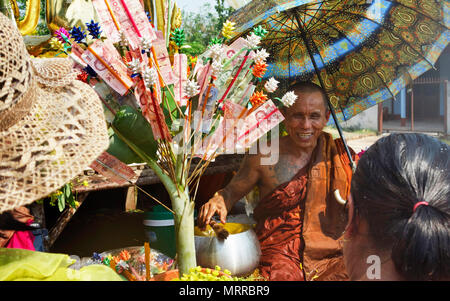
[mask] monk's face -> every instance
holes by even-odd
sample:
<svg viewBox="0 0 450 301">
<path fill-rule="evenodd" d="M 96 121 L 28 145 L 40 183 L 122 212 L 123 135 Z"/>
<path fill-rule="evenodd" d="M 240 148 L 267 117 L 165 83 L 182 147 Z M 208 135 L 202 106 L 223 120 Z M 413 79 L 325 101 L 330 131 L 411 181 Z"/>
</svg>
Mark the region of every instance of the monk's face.
<svg viewBox="0 0 450 301">
<path fill-rule="evenodd" d="M 285 122 L 286 129 L 295 147 L 305 151 L 312 151 L 316 146 L 318 138 L 328 121 L 330 114 L 326 109 L 324 101 L 320 92 L 311 92 L 307 93 L 295 92 L 298 97 L 295 103 L 290 107 L 284 110 Z"/>
</svg>

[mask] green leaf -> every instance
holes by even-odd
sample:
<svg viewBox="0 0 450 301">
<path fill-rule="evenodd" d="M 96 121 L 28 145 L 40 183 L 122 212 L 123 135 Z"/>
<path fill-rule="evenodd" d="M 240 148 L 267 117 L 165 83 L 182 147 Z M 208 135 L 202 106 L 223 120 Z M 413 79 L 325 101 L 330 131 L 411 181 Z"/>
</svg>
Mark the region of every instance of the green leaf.
<svg viewBox="0 0 450 301">
<path fill-rule="evenodd" d="M 117 136 L 117 134 L 113 133 L 110 137 L 109 139 L 110 143 L 109 147 L 107 150 L 108 153 L 114 156 L 121 161 L 126 164 L 138 163 L 142 163 L 143 161 L 136 153 L 132 151 L 126 143 Z"/>
<path fill-rule="evenodd" d="M 154 138 L 152 130 L 150 125 L 140 112 L 129 106 L 126 105 L 121 107 L 119 111 L 118 111 L 112 124 L 114 127 L 121 135 L 144 151 L 146 155 L 156 161 L 157 142 Z M 122 140 L 120 136 L 119 137 Z"/>
<path fill-rule="evenodd" d="M 68 199 L 72 193 L 71 189 L 70 184 L 66 183 L 68 184 L 65 184 L 63 188 L 63 192 L 65 196 L 66 199 Z"/>
<path fill-rule="evenodd" d="M 65 208 L 65 195 L 64 193 L 59 195 L 58 195 L 57 199 L 58 203 L 58 208 L 61 213 Z"/>
<path fill-rule="evenodd" d="M 177 105 L 175 99 L 171 96 L 174 95 L 174 84 L 168 85 L 161 89 L 162 94 L 164 98 L 163 99 L 162 104 L 163 112 L 165 116 L 165 120 L 167 125 L 170 130 L 172 125 L 173 120 L 179 119 L 183 117 L 177 108 Z"/>
<path fill-rule="evenodd" d="M 72 193 L 70 193 L 70 195 L 66 200 L 66 201 L 70 206 L 71 207 L 75 209 L 76 209 L 75 200 L 74 194 Z"/>
</svg>

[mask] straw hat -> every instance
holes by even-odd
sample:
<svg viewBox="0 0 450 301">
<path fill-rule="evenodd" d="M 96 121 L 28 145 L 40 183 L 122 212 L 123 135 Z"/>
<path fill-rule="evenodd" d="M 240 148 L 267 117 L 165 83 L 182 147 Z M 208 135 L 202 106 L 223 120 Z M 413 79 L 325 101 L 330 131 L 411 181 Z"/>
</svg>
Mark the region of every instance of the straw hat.
<svg viewBox="0 0 450 301">
<path fill-rule="evenodd" d="M 59 58 L 47 59 L 31 59 L 25 47 L 22 37 L 14 24 L 0 12 L 0 213 L 45 197 L 71 180 L 91 164 L 108 147 L 109 143 L 102 105 L 96 93 L 90 86 L 77 80 L 70 59 Z"/>
</svg>

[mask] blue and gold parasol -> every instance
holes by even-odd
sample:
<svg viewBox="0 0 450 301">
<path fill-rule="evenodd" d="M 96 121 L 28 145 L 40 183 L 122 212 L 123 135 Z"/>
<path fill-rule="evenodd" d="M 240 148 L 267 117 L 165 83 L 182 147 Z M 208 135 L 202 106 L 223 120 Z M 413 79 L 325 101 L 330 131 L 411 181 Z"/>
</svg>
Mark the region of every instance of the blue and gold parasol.
<svg viewBox="0 0 450 301">
<path fill-rule="evenodd" d="M 260 25 L 268 32 L 261 44 L 271 54 L 265 78 L 274 77 L 286 86 L 296 81 L 312 81 L 322 86 L 327 92 L 331 104 L 338 120 L 347 120 L 366 109 L 395 95 L 410 82 L 434 66 L 439 56 L 449 42 L 449 21 L 450 1 L 433 0 L 333 0 L 259 1 L 255 0 L 234 12 L 230 20 L 237 24 L 236 37 L 246 34 L 254 27 Z"/>
</svg>

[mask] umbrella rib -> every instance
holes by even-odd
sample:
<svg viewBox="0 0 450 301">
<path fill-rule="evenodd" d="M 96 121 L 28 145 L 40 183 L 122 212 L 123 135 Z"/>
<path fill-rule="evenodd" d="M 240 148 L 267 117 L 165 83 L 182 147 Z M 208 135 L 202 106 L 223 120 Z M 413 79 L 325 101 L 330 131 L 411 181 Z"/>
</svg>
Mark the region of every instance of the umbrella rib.
<svg viewBox="0 0 450 301">
<path fill-rule="evenodd" d="M 322 18 L 329 18 L 328 15 L 332 10 L 333 12 L 335 7 L 336 8 L 340 3 L 341 2 L 337 2 L 332 8 L 331 10 L 326 12 L 327 13 L 323 15 Z M 315 13 L 313 18 L 316 19 L 321 19 L 314 16 L 318 15 L 317 14 L 319 10 L 320 10 L 324 11 L 321 9 L 323 4 L 326 2 L 330 2 L 328 1 L 322 1 L 320 5 L 319 9 L 315 9 Z M 317 23 L 316 21 L 315 23 L 311 25 L 310 30 L 312 30 L 315 26 Z M 310 8 L 309 8 L 309 10 L 314 10 Z"/>
<path fill-rule="evenodd" d="M 402 38 L 403 37 L 397 35 L 397 33 L 396 33 L 382 24 L 364 16 L 353 13 L 346 11 L 341 11 L 341 13 L 346 14 L 348 14 L 360 17 L 370 21 L 378 25 L 392 34 L 406 44 L 424 60 L 434 69 L 436 69 L 434 65 L 422 54 L 417 50 L 408 42 Z M 330 27 L 335 29 L 336 31 L 340 32 L 340 31 L 336 29 L 330 24 L 326 22 L 319 19 L 319 21 L 324 22 L 324 24 Z M 351 44 L 355 47 L 356 47 L 353 43 Z M 347 37 L 346 39 L 351 42 Z M 341 33 L 344 37 L 346 36 Z"/>
<path fill-rule="evenodd" d="M 312 62 L 321 87 L 325 90 L 325 86 L 317 66 L 311 49 L 310 50 L 310 45 L 308 43 L 307 34 L 304 28 L 301 27 L 300 22 L 301 22 L 299 18 L 295 14 L 295 17 L 297 20 L 302 39 L 303 39 L 311 60 Z M 326 98 L 332 115 L 345 148 L 348 157 L 350 162 L 350 165 L 353 171 L 356 169 L 355 163 L 354 162 L 347 144 L 344 137 L 338 121 L 333 107 L 330 101 L 327 93 L 325 93 Z M 315 47 L 318 47 L 313 43 L 315 42 L 311 40 Z"/>
<path fill-rule="evenodd" d="M 315 18 L 316 18 L 317 14 L 319 10 L 317 10 L 316 10 L 313 17 L 311 19 L 308 23 L 308 27 L 310 25 L 312 20 Z M 321 9 L 324 3 L 324 1 L 320 2 L 320 4 L 319 9 Z M 305 10 L 309 9 L 305 7 Z M 317 4 L 319 3 L 314 3 Z"/>
<path fill-rule="evenodd" d="M 372 72 L 376 74 L 376 75 L 381 81 L 385 87 L 389 92 L 393 98 L 395 98 L 394 94 L 392 92 L 385 81 L 383 79 L 376 71 L 375 67 L 371 64 L 370 65 Z M 333 26 L 329 24 L 325 24 L 332 28 L 344 37 L 352 46 L 356 48 L 356 44 L 355 46 L 352 41 L 338 29 Z M 355 53 L 361 56 L 365 59 L 365 61 L 369 62 L 369 60 L 367 60 L 367 56 L 362 53 L 358 52 L 355 51 Z M 314 42 L 311 38 L 312 43 L 316 44 Z M 318 53 L 321 58 L 322 60 L 320 53 Z M 321 20 L 321 22 L 325 22 L 323 21 Z"/>
<path fill-rule="evenodd" d="M 292 22 L 290 29 L 291 29 L 291 32 L 293 32 L 292 24 L 294 24 L 293 20 L 289 14 L 285 14 L 285 18 L 284 23 L 282 23 L 279 21 L 271 17 L 271 19 L 281 24 L 281 26 L 280 28 L 284 27 L 288 21 L 289 20 L 293 21 Z M 289 44 L 293 36 L 289 36 L 282 42 L 281 43 L 277 43 L 277 46 L 273 47 L 273 49 L 279 49 L 284 47 L 286 45 L 284 44 Z M 274 40 L 279 40 L 279 38 L 275 38 L 269 39 L 265 38 L 267 39 L 264 39 L 264 42 Z M 281 31 L 276 31 L 269 29 L 267 30 L 273 32 L 281 33 Z M 268 45 L 271 46 L 272 46 L 272 44 Z"/>
<path fill-rule="evenodd" d="M 283 22 L 279 20 L 276 19 L 272 16 L 269 17 L 271 21 L 274 21 L 281 24 L 283 26 L 284 26 L 286 22 L 285 22 L 288 18 L 289 16 L 286 14 L 284 14 L 283 18 Z"/>
<path fill-rule="evenodd" d="M 339 2 L 332 7 L 333 8 L 325 9 L 319 9 L 321 10 L 326 12 L 322 18 L 323 20 L 324 18 L 327 22 L 330 18 L 334 17 L 342 12 L 342 9 L 336 9 L 336 7 L 341 3 Z M 317 27 L 318 23 L 319 22 L 315 22 L 310 28 L 310 31 Z M 318 10 L 318 9 L 314 9 L 312 8 L 309 10 L 314 11 Z M 328 15 L 332 12 L 336 14 L 330 15 Z M 320 18 L 315 18 L 320 20 L 322 19 Z M 354 6 L 353 4 L 352 6 Z M 346 21 L 348 21 L 347 19 Z"/>
<path fill-rule="evenodd" d="M 440 26 L 445 28 L 446 30 L 450 30 L 450 28 L 446 26 L 446 25 L 435 19 L 429 15 L 422 12 L 414 8 L 397 1 L 389 0 L 384 0 L 401 6 L 402 6 L 415 12 L 431 20 L 436 23 Z M 338 2 L 337 3 L 333 8 L 332 8 L 328 10 L 320 9 L 314 9 L 310 8 L 309 10 L 314 10 L 329 11 L 327 12 L 334 11 L 340 13 L 346 11 L 340 10 L 333 9 L 342 3 Z M 311 3 L 305 4 L 309 6 L 311 6 L 309 5 L 320 3 L 322 4 L 330 1 L 320 1 L 322 2 Z M 326 15 L 322 16 L 325 17 Z"/>
<path fill-rule="evenodd" d="M 276 32 L 280 33 L 282 32 L 281 30 L 286 24 L 289 19 L 289 15 L 287 14 L 285 14 L 284 19 L 283 18 L 284 23 L 280 21 L 275 19 L 272 17 L 270 17 L 271 20 L 276 22 L 280 24 L 280 30 L 278 31 L 272 29 L 268 29 L 268 31 Z"/>
<path fill-rule="evenodd" d="M 350 14 L 364 18 L 375 22 L 375 21 L 362 15 L 361 15 L 354 13 L 349 12 L 348 10 L 338 9 L 330 8 L 332 9 L 320 9 L 322 11 L 328 11 L 335 12 L 339 14 L 343 13 L 346 14 Z M 419 11 L 413 9 L 413 8 L 406 6 L 403 5 L 403 6 L 412 10 L 418 13 L 432 21 L 438 25 L 446 29 L 446 30 L 450 30 L 446 25 L 428 15 L 424 14 Z M 387 0 L 386 1 L 393 3 L 401 4 L 399 2 L 395 2 Z M 313 11 L 318 9 L 310 8 L 309 10 Z"/>
<path fill-rule="evenodd" d="M 289 67 L 288 68 L 288 78 L 290 78 L 291 72 L 291 56 L 292 58 L 291 51 L 291 43 L 292 39 L 289 39 L 289 43 L 288 56 L 288 63 Z M 289 16 L 289 17 L 291 20 L 292 21 L 290 29 L 293 30 L 293 26 L 295 23 L 292 15 Z"/>
<path fill-rule="evenodd" d="M 292 37 L 286 37 L 283 41 L 279 43 L 275 43 L 267 45 L 268 46 L 272 47 L 272 49 L 280 49 L 282 48 L 291 41 L 294 36 L 290 36 Z M 280 38 L 278 38 L 274 38 L 270 40 L 276 40 Z M 262 42 L 266 42 L 267 41 L 266 39 Z"/>
<path fill-rule="evenodd" d="M 326 66 L 326 64 L 321 54 L 320 53 L 319 51 L 318 54 L 321 60 L 323 65 Z M 310 39 L 313 44 L 314 44 L 315 48 L 319 49 L 318 48 L 314 41 L 312 40 L 314 39 Z M 333 75 L 332 74 L 328 74 L 331 75 L 333 82 L 334 84 L 335 82 L 335 80 Z M 303 42 L 306 46 L 306 40 L 305 40 Z M 326 70 L 325 68 L 325 72 L 328 73 Z M 322 88 L 325 90 L 325 87 Z M 311 58 L 311 62 L 313 59 Z M 301 30 L 300 27 L 299 30 Z M 311 55 L 310 53 L 310 58 L 311 56 Z M 341 109 L 342 111 L 342 106 Z"/>
<path fill-rule="evenodd" d="M 436 20 L 430 16 L 426 14 L 422 13 L 424 12 L 419 11 L 414 8 L 397 1 L 388 0 L 384 0 L 393 3 L 395 3 L 399 5 L 412 10 L 421 15 L 426 17 L 435 22 L 441 26 L 445 27 L 448 31 L 450 29 L 445 25 L 441 23 L 442 22 Z"/>
</svg>

